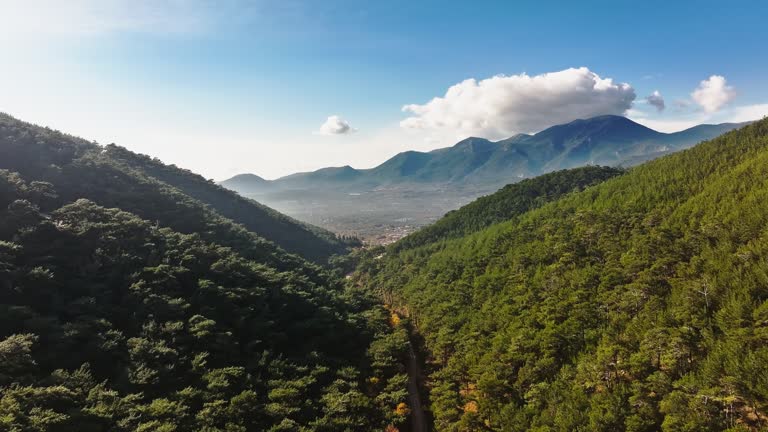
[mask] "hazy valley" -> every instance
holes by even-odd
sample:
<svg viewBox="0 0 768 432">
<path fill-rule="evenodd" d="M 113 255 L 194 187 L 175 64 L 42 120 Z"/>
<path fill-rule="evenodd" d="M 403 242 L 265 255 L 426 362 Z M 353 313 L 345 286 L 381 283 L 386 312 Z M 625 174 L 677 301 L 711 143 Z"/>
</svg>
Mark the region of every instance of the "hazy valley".
<svg viewBox="0 0 768 432">
<path fill-rule="evenodd" d="M 457 209 L 479 197 L 493 192 L 505 185 L 552 171 L 588 165 L 629 167 L 694 145 L 740 126 L 736 124 L 702 125 L 671 134 L 660 133 L 620 116 L 603 116 L 552 127 L 533 135 L 520 135 L 496 142 L 478 138 L 469 138 L 449 147 L 425 153 L 412 151 L 401 153 L 374 168 L 361 170 L 346 166 L 290 175 L 270 182 L 254 174 L 243 174 L 221 182 L 222 185 L 298 219 L 342 234 L 355 236 L 374 244 L 387 244 L 437 220 L 449 211 Z"/>
</svg>

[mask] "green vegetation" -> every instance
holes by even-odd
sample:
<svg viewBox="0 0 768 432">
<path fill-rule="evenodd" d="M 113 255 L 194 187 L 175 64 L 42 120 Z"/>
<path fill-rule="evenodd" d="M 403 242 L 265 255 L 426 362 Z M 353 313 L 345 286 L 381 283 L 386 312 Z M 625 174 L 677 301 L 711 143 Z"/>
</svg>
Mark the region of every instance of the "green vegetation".
<svg viewBox="0 0 768 432">
<path fill-rule="evenodd" d="M 182 233 L 199 233 L 216 242 L 235 248 L 246 255 L 262 253 L 275 245 L 286 251 L 317 262 L 325 262 L 332 255 L 345 252 L 348 245 L 331 233 L 299 222 L 237 194 L 186 170 L 166 165 L 155 159 L 133 153 L 114 145 L 104 147 L 48 129 L 22 122 L 6 115 L 0 114 L 0 168 L 17 172 L 26 180 L 50 182 L 59 194 L 57 204 L 62 205 L 84 197 L 106 207 L 117 207 Z M 276 262 L 286 261 L 282 256 Z"/>
<path fill-rule="evenodd" d="M 419 331 L 414 339 L 427 358 L 427 400 L 436 431 L 652 431 L 765 430 L 768 426 L 768 118 L 686 151 L 625 171 L 597 166 L 558 172 L 512 185 L 449 214 L 440 222 L 390 247 L 364 251 L 357 257 L 336 254 L 355 242 L 297 222 L 191 173 L 115 146 L 102 146 L 0 115 L 0 431 L 325 431 L 406 430 L 409 413 L 405 360 L 410 356 L 409 328 Z M 342 277 L 356 267 L 349 284 Z"/>
<path fill-rule="evenodd" d="M 345 289 L 338 275 L 284 251 L 270 240 L 272 223 L 294 223 L 289 219 L 263 211 L 263 232 L 252 232 L 244 214 L 241 226 L 218 213 L 216 186 L 189 174 L 113 147 L 106 148 L 5 117 L 0 121 L 0 164 L 15 171 L 0 169 L 0 431 L 358 431 L 400 427 L 406 420 L 406 380 L 403 363 L 409 348 L 404 327 L 390 323 L 390 313 L 365 293 Z M 315 246 L 330 245 L 307 228 L 294 224 Z M 221 213 L 240 211 L 248 202 L 242 201 Z"/>
<path fill-rule="evenodd" d="M 430 361 L 430 401 L 437 431 L 495 430 L 500 431 L 654 431 L 765 430 L 768 426 L 768 140 L 768 118 L 679 153 L 631 169 L 627 173 L 538 207 L 504 210 L 510 219 L 473 232 L 496 219 L 483 216 L 494 213 L 481 204 L 456 213 L 427 231 L 388 249 L 374 250 L 363 256 L 354 279 L 400 310 L 408 310 L 412 322 L 424 338 Z M 435 239 L 461 235 L 441 242 Z"/>
<path fill-rule="evenodd" d="M 435 223 L 403 239 L 393 246 L 393 250 L 410 249 L 430 243 L 464 236 L 521 214 L 555 200 L 566 194 L 578 191 L 623 173 L 623 169 L 589 166 L 568 170 L 561 170 L 506 186 L 495 193 L 478 199 L 456 211 L 451 211 Z"/>
</svg>

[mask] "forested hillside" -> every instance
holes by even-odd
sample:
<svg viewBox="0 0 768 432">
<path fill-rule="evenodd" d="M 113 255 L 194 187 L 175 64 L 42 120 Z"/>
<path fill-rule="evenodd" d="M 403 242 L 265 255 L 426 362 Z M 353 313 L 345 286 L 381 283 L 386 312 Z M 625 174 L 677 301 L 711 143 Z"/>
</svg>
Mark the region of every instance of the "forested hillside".
<svg viewBox="0 0 768 432">
<path fill-rule="evenodd" d="M 314 261 L 325 262 L 331 255 L 346 252 L 346 244 L 331 233 L 319 228 L 308 226 L 228 190 L 189 171 L 163 164 L 155 159 L 133 153 L 114 145 L 104 147 L 59 132 L 22 122 L 0 113 L 0 168 L 17 172 L 27 181 L 44 181 L 53 184 L 58 192 L 58 204 L 68 203 L 80 198 L 88 198 L 103 206 L 120 208 L 134 213 L 143 218 L 183 233 L 200 233 L 247 254 L 260 254 L 271 247 L 273 243 L 286 251 Z M 254 243 L 263 243 L 258 247 L 259 251 L 253 249 Z"/>
<path fill-rule="evenodd" d="M 589 166 L 585 167 L 558 171 L 509 185 L 490 195 L 482 197 L 455 211 L 451 211 L 435 223 L 412 234 L 393 245 L 394 250 L 410 249 L 430 243 L 467 235 L 497 223 L 505 221 L 532 209 L 539 207 L 548 202 L 553 201 L 568 193 L 576 192 L 623 173 L 619 168 Z"/>
<path fill-rule="evenodd" d="M 407 420 L 407 379 L 402 361 L 407 357 L 408 339 L 402 324 L 390 323 L 390 313 L 365 294 L 345 289 L 338 274 L 295 256 L 182 192 L 203 195 L 217 191 L 212 185 L 199 184 L 197 177 L 114 148 L 106 148 L 4 117 L 0 129 L 0 162 L 5 169 L 0 169 L 0 431 L 327 431 L 394 430 Z"/>
<path fill-rule="evenodd" d="M 768 148 L 768 118 L 679 153 L 633 168 L 627 173 L 463 237 L 411 247 L 407 239 L 399 246 L 368 254 L 359 265 L 355 281 L 380 295 L 396 308 L 408 312 L 424 340 L 428 356 L 430 400 L 436 431 L 494 430 L 499 431 L 654 431 L 765 430 L 768 426 Z"/>
</svg>

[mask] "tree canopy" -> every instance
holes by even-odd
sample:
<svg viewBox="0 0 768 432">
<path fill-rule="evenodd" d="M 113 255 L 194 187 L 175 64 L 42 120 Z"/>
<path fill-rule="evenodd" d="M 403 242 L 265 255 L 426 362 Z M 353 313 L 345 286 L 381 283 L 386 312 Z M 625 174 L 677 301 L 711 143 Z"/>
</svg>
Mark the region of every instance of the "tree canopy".
<svg viewBox="0 0 768 432">
<path fill-rule="evenodd" d="M 222 187 L 191 172 L 146 156 L 136 154 L 113 144 L 102 146 L 49 129 L 22 122 L 0 113 L 0 168 L 19 173 L 26 181 L 41 181 L 51 183 L 58 192 L 57 204 L 62 205 L 84 197 L 106 207 L 117 207 L 182 233 L 199 233 L 218 243 L 225 243 L 242 251 L 246 248 L 251 248 L 250 254 L 263 253 L 273 245 L 309 260 L 324 263 L 334 254 L 345 253 L 349 245 L 358 245 L 355 241 L 344 241 L 328 231 L 299 222 Z M 285 256 L 275 259 L 275 263 L 288 261 Z M 258 245 L 259 252 L 253 249 L 254 244 Z"/>
<path fill-rule="evenodd" d="M 409 348 L 404 328 L 388 324 L 389 312 L 364 292 L 346 289 L 337 271 L 321 267 L 283 249 L 269 226 L 261 226 L 243 217 L 240 224 L 224 216 L 248 210 L 237 206 L 259 206 L 241 200 L 220 212 L 206 193 L 217 194 L 218 187 L 176 169 L 113 147 L 104 147 L 4 117 L 0 119 L 0 164 L 8 169 L 0 169 L 0 431 L 359 431 L 401 427 L 407 415 L 397 407 L 407 400 L 403 361 Z M 298 236 L 319 245 L 328 244 L 308 230 Z M 303 226 L 279 215 L 297 231 Z"/>
<path fill-rule="evenodd" d="M 436 222 L 402 239 L 393 246 L 394 250 L 410 249 L 430 243 L 464 236 L 481 230 L 494 224 L 508 220 L 516 216 L 555 200 L 569 193 L 576 192 L 623 173 L 623 169 L 608 167 L 588 166 L 586 167 L 557 171 L 508 185 L 493 194 L 479 198 L 457 210 L 448 213 Z"/>
<path fill-rule="evenodd" d="M 436 430 L 561 431 L 646 431 L 763 430 L 768 427 L 768 332 L 768 227 L 768 118 L 687 150 L 647 163 L 581 191 L 558 196 L 554 201 L 517 212 L 506 210 L 507 219 L 486 227 L 472 218 L 487 207 L 477 202 L 478 212 L 458 211 L 429 229 L 393 247 L 372 251 L 362 257 L 355 280 L 399 308 L 406 309 L 424 340 L 430 360 L 430 400 Z M 450 237 L 434 243 L 430 237 Z M 552 196 L 544 189 L 540 197 Z"/>
</svg>

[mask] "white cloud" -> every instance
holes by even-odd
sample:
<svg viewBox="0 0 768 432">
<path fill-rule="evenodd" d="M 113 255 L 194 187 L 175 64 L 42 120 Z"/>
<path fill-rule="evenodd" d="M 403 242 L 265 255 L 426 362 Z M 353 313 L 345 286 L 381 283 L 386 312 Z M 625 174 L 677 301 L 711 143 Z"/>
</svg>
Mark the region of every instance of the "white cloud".
<svg viewBox="0 0 768 432">
<path fill-rule="evenodd" d="M 439 131 L 452 131 L 459 135 L 477 135 L 493 139 L 503 138 L 522 132 L 527 133 L 539 131 L 549 126 L 604 114 L 624 114 L 631 106 L 636 97 L 634 89 L 627 83 L 615 83 L 609 78 L 602 78 L 585 67 L 532 76 L 522 74 L 509 76 L 501 75 L 479 81 L 468 79 L 449 88 L 444 97 L 437 97 L 423 105 L 413 104 L 404 106 L 402 111 L 414 114 L 401 122 L 401 126 L 405 128 Z"/>
<path fill-rule="evenodd" d="M 655 90 L 653 93 L 645 98 L 645 101 L 649 104 L 654 107 L 660 112 L 665 109 L 665 101 L 663 97 L 659 91 Z"/>
<path fill-rule="evenodd" d="M 317 133 L 321 135 L 342 135 L 352 133 L 356 131 L 349 123 L 337 115 L 333 115 L 328 117 L 326 121 L 321 125 Z"/>
<path fill-rule="evenodd" d="M 706 80 L 701 81 L 699 85 L 691 94 L 692 99 L 703 108 L 705 112 L 712 113 L 717 111 L 735 98 L 736 93 L 733 87 L 727 85 L 726 79 L 722 76 L 718 75 L 712 75 Z"/>
</svg>

